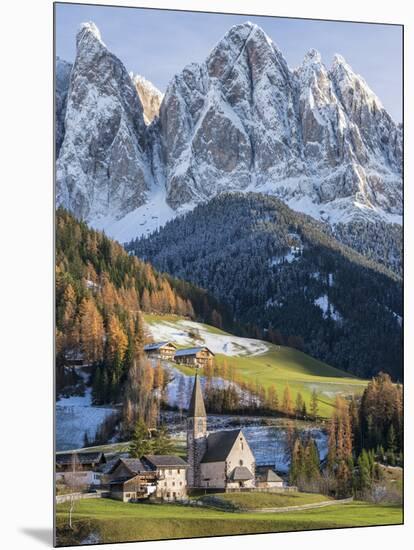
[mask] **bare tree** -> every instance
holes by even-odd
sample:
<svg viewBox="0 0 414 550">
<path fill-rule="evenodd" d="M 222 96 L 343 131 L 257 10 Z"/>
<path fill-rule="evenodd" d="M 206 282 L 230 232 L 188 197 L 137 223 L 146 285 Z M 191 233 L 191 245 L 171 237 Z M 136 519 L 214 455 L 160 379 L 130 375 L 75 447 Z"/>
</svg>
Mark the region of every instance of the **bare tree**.
<svg viewBox="0 0 414 550">
<path fill-rule="evenodd" d="M 73 453 L 71 459 L 71 468 L 65 477 L 67 487 L 70 489 L 70 495 L 69 518 L 69 528 L 73 529 L 72 521 L 75 504 L 77 497 L 76 492 L 81 492 L 86 486 L 86 484 L 82 482 L 82 479 L 79 473 L 82 472 L 82 467 L 78 457 L 77 453 Z"/>
</svg>

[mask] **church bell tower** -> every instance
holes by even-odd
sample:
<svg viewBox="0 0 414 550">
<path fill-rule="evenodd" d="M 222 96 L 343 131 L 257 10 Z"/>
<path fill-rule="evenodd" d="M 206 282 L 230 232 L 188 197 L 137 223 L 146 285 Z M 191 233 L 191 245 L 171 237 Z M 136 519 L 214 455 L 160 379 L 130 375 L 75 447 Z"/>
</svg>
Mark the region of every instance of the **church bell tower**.
<svg viewBox="0 0 414 550">
<path fill-rule="evenodd" d="M 188 410 L 187 421 L 187 460 L 189 465 L 188 474 L 188 487 L 201 487 L 201 474 L 200 463 L 207 447 L 207 417 L 202 392 L 201 384 L 197 373 L 196 372 L 192 394 Z"/>
</svg>

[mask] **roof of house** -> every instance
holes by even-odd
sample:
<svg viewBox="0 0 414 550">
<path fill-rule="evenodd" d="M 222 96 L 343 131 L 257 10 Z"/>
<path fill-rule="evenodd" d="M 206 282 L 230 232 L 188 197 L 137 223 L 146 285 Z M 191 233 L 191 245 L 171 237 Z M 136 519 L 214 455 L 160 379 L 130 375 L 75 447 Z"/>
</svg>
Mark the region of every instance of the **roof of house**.
<svg viewBox="0 0 414 550">
<path fill-rule="evenodd" d="M 231 481 L 243 481 L 250 480 L 254 477 L 252 473 L 247 467 L 243 466 L 238 466 L 233 469 L 229 477 Z"/>
<path fill-rule="evenodd" d="M 145 455 L 142 459 L 145 463 L 151 465 L 149 466 L 155 468 L 166 467 L 174 467 L 185 468 L 189 465 L 180 457 L 173 455 Z"/>
<path fill-rule="evenodd" d="M 174 346 L 172 347 L 176 348 L 176 345 L 174 343 L 167 341 L 163 341 L 165 342 L 157 342 L 148 344 L 144 346 L 144 351 L 148 351 L 155 350 L 159 349 L 167 345 Z"/>
<path fill-rule="evenodd" d="M 268 467 L 264 468 L 257 467 L 256 470 L 256 474 L 258 479 L 262 481 L 271 482 L 282 482 L 283 480 L 277 474 L 273 469 Z"/>
<path fill-rule="evenodd" d="M 206 417 L 206 411 L 202 391 L 200 380 L 196 372 L 193 388 L 191 397 L 188 409 L 188 417 Z"/>
<path fill-rule="evenodd" d="M 226 460 L 237 438 L 241 432 L 240 428 L 235 430 L 221 431 L 209 434 L 207 440 L 207 449 L 201 461 L 202 463 L 211 462 L 220 462 Z"/>
<path fill-rule="evenodd" d="M 56 454 L 56 464 L 60 465 L 60 466 L 72 464 L 72 461 L 75 460 L 78 464 L 82 465 L 95 463 L 102 462 L 106 462 L 104 453 L 100 452 L 72 452 L 68 453 L 60 453 Z"/>
<path fill-rule="evenodd" d="M 196 347 L 190 348 L 180 349 L 175 352 L 175 356 L 181 356 L 194 355 L 200 351 L 205 350 L 207 350 L 211 355 L 215 355 L 214 354 L 210 349 L 205 346 L 199 346 L 201 347 Z"/>
<path fill-rule="evenodd" d="M 132 458 L 119 458 L 111 467 L 108 472 L 110 474 L 115 471 L 115 470 L 121 463 L 134 475 L 147 471 L 146 467 L 140 459 Z"/>
</svg>

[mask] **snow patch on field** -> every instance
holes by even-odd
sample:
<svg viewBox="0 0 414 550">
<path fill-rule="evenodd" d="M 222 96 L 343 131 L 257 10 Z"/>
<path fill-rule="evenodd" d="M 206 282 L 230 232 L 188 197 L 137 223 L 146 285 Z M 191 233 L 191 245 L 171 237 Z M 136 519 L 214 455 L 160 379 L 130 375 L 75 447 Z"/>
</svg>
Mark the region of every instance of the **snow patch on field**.
<svg viewBox="0 0 414 550">
<path fill-rule="evenodd" d="M 211 332 L 203 325 L 196 322 L 185 320 L 180 320 L 175 322 L 161 321 L 162 322 L 148 324 L 148 328 L 152 335 L 155 341 L 169 340 L 180 346 L 195 345 L 202 345 L 207 346 L 214 354 L 222 354 L 230 356 L 252 356 L 262 354 L 268 352 L 269 346 L 264 342 L 259 340 L 246 338 L 223 334 L 216 334 Z M 189 335 L 194 332 L 197 336 Z"/>
<path fill-rule="evenodd" d="M 85 432 L 87 433 L 89 440 L 93 440 L 97 430 L 106 418 L 113 413 L 115 409 L 110 407 L 100 407 L 92 405 L 92 392 L 91 387 L 86 387 L 83 396 L 75 395 L 59 398 L 56 403 L 56 450 L 59 451 L 84 447 L 83 446 Z M 78 369 L 79 374 L 87 384 L 89 378 L 89 374 L 83 370 Z"/>
</svg>

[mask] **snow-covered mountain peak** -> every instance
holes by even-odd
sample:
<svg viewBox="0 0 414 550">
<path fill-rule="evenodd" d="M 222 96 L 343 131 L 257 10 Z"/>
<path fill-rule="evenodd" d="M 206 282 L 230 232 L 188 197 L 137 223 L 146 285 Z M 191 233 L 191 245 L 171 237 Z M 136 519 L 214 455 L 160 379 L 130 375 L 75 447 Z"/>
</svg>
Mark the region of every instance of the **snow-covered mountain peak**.
<svg viewBox="0 0 414 550">
<path fill-rule="evenodd" d="M 56 166 L 57 202 L 73 212 L 79 218 L 96 222 L 100 219 L 118 219 L 144 203 L 152 179 L 148 165 L 143 108 L 133 83 L 121 61 L 106 48 L 101 40 L 99 31 L 93 23 L 83 25 L 77 36 L 77 54 L 70 76 L 66 103 L 65 132 Z"/>
<path fill-rule="evenodd" d="M 290 70 L 282 53 L 261 28 L 250 22 L 232 26 L 202 63 L 191 63 L 171 79 L 164 96 L 144 77 L 128 73 L 120 61 L 106 49 L 94 24 L 85 24 L 79 34 L 77 58 L 70 73 L 67 124 L 62 125 L 65 135 L 58 161 L 58 201 L 81 217 L 104 228 L 113 226 L 106 220 L 134 219 L 154 206 L 160 196 L 166 204 L 155 207 L 166 212 L 166 219 L 222 192 L 256 191 L 276 195 L 293 208 L 334 224 L 359 219 L 380 219 L 398 222 L 402 211 L 401 168 L 402 134 L 363 79 L 357 75 L 341 56 L 336 56 L 329 71 L 323 63 L 319 52 L 311 48 L 298 69 Z M 136 235 L 144 228 L 144 222 L 137 223 Z"/>
<path fill-rule="evenodd" d="M 367 104 L 372 109 L 382 110 L 383 108 L 382 103 L 366 82 L 363 77 L 355 73 L 352 68 L 340 54 L 335 54 L 330 74 L 340 94 L 344 96 L 344 100 L 348 94 L 348 96 L 352 95 L 353 99 L 353 105 L 359 99 Z M 351 107 L 349 100 L 347 102 Z"/>
<path fill-rule="evenodd" d="M 302 66 L 305 66 L 310 64 L 314 65 L 315 64 L 320 64 L 322 61 L 320 52 L 318 50 L 311 48 L 305 55 L 303 61 Z"/>
<path fill-rule="evenodd" d="M 79 47 L 81 41 L 88 40 L 97 40 L 101 45 L 105 46 L 102 40 L 100 31 L 99 30 L 95 23 L 90 21 L 91 22 L 85 22 L 81 23 L 78 31 L 76 39 L 77 47 Z"/>
</svg>

